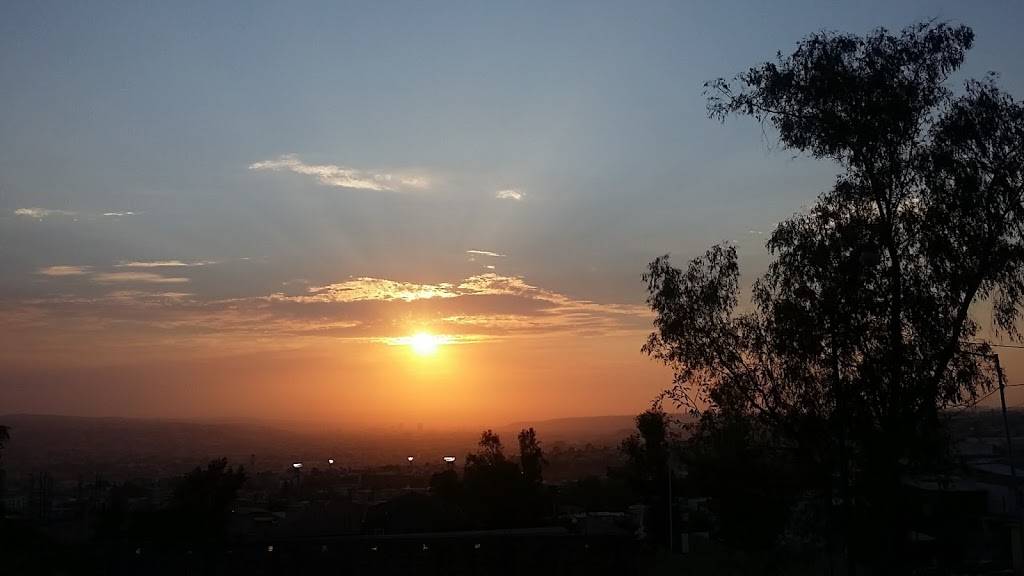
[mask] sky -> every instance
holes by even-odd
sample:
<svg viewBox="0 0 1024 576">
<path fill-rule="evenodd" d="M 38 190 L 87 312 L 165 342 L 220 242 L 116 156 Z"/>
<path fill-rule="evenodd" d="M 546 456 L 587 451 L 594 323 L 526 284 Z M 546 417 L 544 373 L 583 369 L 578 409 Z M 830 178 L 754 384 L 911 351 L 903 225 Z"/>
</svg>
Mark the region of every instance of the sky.
<svg viewBox="0 0 1024 576">
<path fill-rule="evenodd" d="M 747 278 L 766 267 L 765 235 L 831 184 L 835 168 L 779 149 L 755 122 L 738 119 L 721 124 L 706 117 L 702 82 L 743 70 L 791 48 L 804 35 L 823 29 L 863 33 L 880 26 L 895 29 L 930 18 L 972 25 L 977 40 L 957 81 L 998 70 L 1003 88 L 1024 97 L 1021 39 L 1024 6 L 1015 2 L 257 2 L 3 2 L 0 14 L 0 411 L 175 418 L 245 417 L 444 425 L 639 412 L 671 381 L 671 373 L 639 351 L 651 326 L 641 276 L 648 261 L 667 252 L 680 264 L 717 242 L 736 242 Z M 1024 354 L 1006 353 L 1012 377 L 1024 377 Z M 409 346 L 433 334 L 428 351 Z"/>
</svg>

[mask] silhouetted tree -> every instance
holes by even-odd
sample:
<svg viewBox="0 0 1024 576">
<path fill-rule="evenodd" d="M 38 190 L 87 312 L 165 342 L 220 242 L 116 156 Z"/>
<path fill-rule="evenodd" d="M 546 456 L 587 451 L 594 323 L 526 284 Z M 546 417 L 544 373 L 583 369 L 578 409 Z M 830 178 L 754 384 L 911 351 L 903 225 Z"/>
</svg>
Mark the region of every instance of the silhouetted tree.
<svg viewBox="0 0 1024 576">
<path fill-rule="evenodd" d="M 528 484 L 535 485 L 540 485 L 543 481 L 543 469 L 547 463 L 534 429 L 530 428 L 521 430 L 518 436 L 520 455 L 520 465 L 524 479 Z"/>
<path fill-rule="evenodd" d="M 520 526 L 530 524 L 538 520 L 540 484 L 528 483 L 516 462 L 508 459 L 504 454 L 499 436 L 490 429 L 481 434 L 480 452 L 467 454 L 463 477 L 463 485 L 467 511 L 470 519 L 479 525 L 487 527 Z M 534 437 L 535 447 L 539 452 L 539 445 Z"/>
<path fill-rule="evenodd" d="M 467 455 L 463 476 L 463 481 L 470 517 L 479 524 L 488 527 L 510 526 L 517 523 L 517 509 L 514 498 L 509 497 L 518 494 L 518 489 L 521 482 L 520 472 L 516 464 L 505 457 L 500 437 L 490 429 L 482 433 L 479 444 L 481 451 Z"/>
<path fill-rule="evenodd" d="M 503 450 L 503 446 L 498 434 L 489 429 L 481 433 L 481 438 L 478 444 L 481 448 L 480 452 L 467 455 L 467 466 L 473 465 L 484 466 L 493 466 L 503 462 L 506 460 Z"/>
<path fill-rule="evenodd" d="M 731 418 L 719 412 L 708 412 L 702 426 L 694 427 L 694 434 L 687 439 L 681 452 L 687 472 L 686 489 L 696 495 L 711 497 L 716 539 L 726 544 L 733 550 L 747 553 L 748 571 L 756 571 L 775 561 L 782 561 L 791 551 L 779 546 L 779 539 L 788 530 L 805 540 L 815 540 L 822 527 L 815 525 L 797 525 L 791 521 L 790 509 L 802 500 L 804 484 L 800 478 L 801 468 L 791 455 L 777 451 L 757 420 L 743 417 Z"/>
<path fill-rule="evenodd" d="M 630 488 L 643 499 L 648 508 L 648 513 L 645 517 L 645 528 L 651 541 L 659 545 L 665 544 L 668 532 L 667 508 L 668 504 L 669 460 L 670 443 L 669 422 L 667 415 L 661 410 L 652 409 L 642 413 L 636 417 L 635 421 L 638 432 L 624 439 L 620 446 L 620 450 L 626 457 L 625 478 Z"/>
<path fill-rule="evenodd" d="M 204 564 L 211 570 L 222 550 L 231 507 L 246 479 L 244 468 L 229 466 L 226 458 L 210 461 L 206 468 L 197 467 L 183 478 L 176 487 L 172 496 L 168 527 L 174 532 L 168 540 L 183 544 L 203 555 Z"/>
<path fill-rule="evenodd" d="M 988 346 L 973 343 L 981 327 L 969 312 L 975 303 L 992 303 L 992 329 L 1015 338 L 1024 292 L 1024 108 L 996 87 L 993 78 L 968 82 L 959 96 L 945 86 L 974 40 L 968 27 L 929 23 L 916 25 L 894 34 L 882 29 L 863 37 L 823 32 L 802 40 L 792 54 L 741 73 L 734 81 L 708 82 L 710 116 L 722 119 L 732 114 L 749 115 L 776 130 L 781 145 L 835 163 L 842 170 L 831 190 L 824 192 L 813 207 L 777 225 L 766 245 L 775 257 L 767 273 L 754 283 L 751 309 L 738 311 L 739 271 L 735 247 L 715 246 L 683 270 L 672 267 L 665 256 L 651 263 L 646 276 L 656 328 L 643 350 L 675 368 L 675 383 L 665 398 L 713 414 L 754 419 L 761 434 L 814 472 L 804 476 L 839 495 L 872 529 L 864 531 L 880 560 L 898 553 L 903 529 L 897 514 L 900 474 L 935 463 L 942 454 L 941 408 L 970 401 L 993 384 L 977 353 L 988 353 Z"/>
</svg>

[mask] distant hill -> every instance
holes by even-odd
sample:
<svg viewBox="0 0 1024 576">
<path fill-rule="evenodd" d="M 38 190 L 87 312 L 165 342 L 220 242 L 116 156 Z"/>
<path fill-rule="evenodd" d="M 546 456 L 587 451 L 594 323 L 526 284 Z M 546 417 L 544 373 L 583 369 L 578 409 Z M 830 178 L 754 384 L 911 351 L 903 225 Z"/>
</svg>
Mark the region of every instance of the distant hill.
<svg viewBox="0 0 1024 576">
<path fill-rule="evenodd" d="M 496 431 L 517 431 L 532 426 L 543 441 L 549 442 L 560 441 L 578 443 L 588 442 L 601 443 L 612 441 L 616 442 L 635 432 L 635 415 L 609 415 L 605 416 L 577 417 L 532 421 L 523 421 L 511 423 Z M 674 414 L 671 416 L 681 422 L 689 422 L 692 418 L 683 414 Z"/>
<path fill-rule="evenodd" d="M 636 415 L 608 415 L 606 416 L 578 417 L 512 422 L 495 430 L 500 433 L 515 433 L 524 428 L 533 427 L 543 442 L 592 442 L 604 440 L 617 440 L 625 437 L 634 432 L 635 425 L 634 420 Z"/>
</svg>

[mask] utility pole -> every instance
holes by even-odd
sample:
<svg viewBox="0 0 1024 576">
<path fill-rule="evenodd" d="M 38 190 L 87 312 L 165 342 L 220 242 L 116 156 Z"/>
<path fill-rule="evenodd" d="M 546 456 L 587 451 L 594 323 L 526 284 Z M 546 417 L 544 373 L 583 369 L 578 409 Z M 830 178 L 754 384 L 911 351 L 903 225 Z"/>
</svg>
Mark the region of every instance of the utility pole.
<svg viewBox="0 0 1024 576">
<path fill-rule="evenodd" d="M 1005 398 L 1005 382 L 998 354 L 992 353 L 996 370 L 999 390 L 1006 443 L 1007 456 L 1012 478 L 1015 488 L 1017 484 L 1017 478 L 1015 466 L 1013 460 L 1011 433 L 1008 424 L 1007 408 Z"/>
<path fill-rule="evenodd" d="M 1016 556 L 1022 565 L 1015 566 L 1015 572 L 1019 574 L 1024 573 L 1024 504 L 1021 497 L 1015 465 L 1013 460 L 1012 439 L 1009 427 L 1005 395 L 1005 381 L 998 354 L 992 353 L 997 376 L 1006 443 L 1006 452 L 1012 480 L 1012 487 L 1016 504 L 1019 520 L 1018 532 L 1020 551 Z"/>
<path fill-rule="evenodd" d="M 668 523 L 669 551 L 670 556 L 673 552 L 674 546 L 673 497 L 672 493 L 673 475 L 671 464 L 671 456 L 667 457 L 668 469 Z"/>
</svg>

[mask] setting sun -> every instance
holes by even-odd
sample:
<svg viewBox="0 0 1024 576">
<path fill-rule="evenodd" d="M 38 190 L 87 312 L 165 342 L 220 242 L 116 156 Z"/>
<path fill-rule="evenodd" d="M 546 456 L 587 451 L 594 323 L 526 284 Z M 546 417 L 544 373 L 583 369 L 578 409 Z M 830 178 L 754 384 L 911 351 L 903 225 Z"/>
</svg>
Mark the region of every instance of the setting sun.
<svg viewBox="0 0 1024 576">
<path fill-rule="evenodd" d="M 444 338 L 439 336 L 424 332 L 420 332 L 410 337 L 408 343 L 416 354 L 423 356 L 427 356 L 435 354 L 439 346 L 444 343 Z"/>
</svg>

